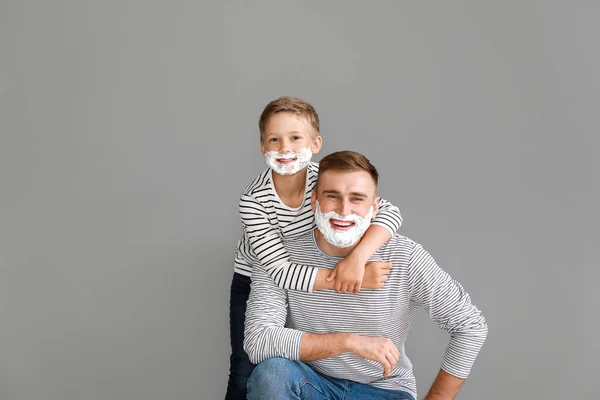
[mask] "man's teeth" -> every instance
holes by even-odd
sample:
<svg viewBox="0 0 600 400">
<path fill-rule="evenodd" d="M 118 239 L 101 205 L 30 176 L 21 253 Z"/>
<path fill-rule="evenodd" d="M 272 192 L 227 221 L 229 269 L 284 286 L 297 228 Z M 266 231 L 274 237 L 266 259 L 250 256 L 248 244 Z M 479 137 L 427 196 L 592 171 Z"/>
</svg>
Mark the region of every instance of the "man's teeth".
<svg viewBox="0 0 600 400">
<path fill-rule="evenodd" d="M 333 221 L 334 224 L 340 226 L 345 226 L 343 227 L 350 226 L 353 224 L 353 223 L 349 221 Z"/>
</svg>

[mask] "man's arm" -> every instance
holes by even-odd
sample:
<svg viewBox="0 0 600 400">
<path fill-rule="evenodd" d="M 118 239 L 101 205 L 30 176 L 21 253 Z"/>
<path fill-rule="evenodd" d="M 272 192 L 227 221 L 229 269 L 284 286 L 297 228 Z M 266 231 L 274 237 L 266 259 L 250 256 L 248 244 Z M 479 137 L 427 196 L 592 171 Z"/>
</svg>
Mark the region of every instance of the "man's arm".
<svg viewBox="0 0 600 400">
<path fill-rule="evenodd" d="M 287 296 L 284 290 L 276 286 L 261 266 L 254 266 L 250 294 L 247 304 L 244 339 L 244 349 L 248 355 L 251 362 L 257 364 L 269 358 L 280 357 L 292 360 L 307 361 L 326 358 L 345 353 L 351 352 L 361 357 L 381 363 L 384 369 L 384 376 L 388 375 L 398 362 L 400 355 L 394 344 L 387 338 L 366 337 L 348 333 L 311 334 L 285 327 L 287 312 Z"/>
<path fill-rule="evenodd" d="M 429 391 L 424 400 L 451 400 L 455 398 L 465 379 L 458 378 L 446 372 L 441 368 Z"/>
<path fill-rule="evenodd" d="M 485 320 L 481 313 L 472 303 L 469 295 L 460 284 L 438 266 L 432 256 L 419 244 L 415 244 L 411 254 L 408 269 L 408 278 L 413 300 L 425 309 L 431 319 L 450 334 L 450 339 L 441 366 L 442 371 L 436 379 L 427 399 L 452 400 L 469 374 L 477 356 L 487 336 L 488 328 Z"/>
<path fill-rule="evenodd" d="M 335 333 L 321 334 L 303 333 L 300 352 L 300 360 L 305 361 L 317 360 L 336 356 L 345 353 L 352 353 L 360 357 L 381 363 L 383 370 L 383 376 L 386 377 L 391 373 L 400 359 L 400 355 L 399 351 L 390 339 L 386 338 L 362 336 L 350 333 Z"/>
<path fill-rule="evenodd" d="M 287 296 L 285 290 L 277 286 L 262 266 L 254 264 L 253 268 L 250 294 L 247 303 L 244 338 L 244 349 L 248 355 L 251 362 L 257 364 L 269 358 L 280 357 L 292 360 L 300 360 L 300 345 L 303 332 L 285 327 L 287 312 Z"/>
</svg>

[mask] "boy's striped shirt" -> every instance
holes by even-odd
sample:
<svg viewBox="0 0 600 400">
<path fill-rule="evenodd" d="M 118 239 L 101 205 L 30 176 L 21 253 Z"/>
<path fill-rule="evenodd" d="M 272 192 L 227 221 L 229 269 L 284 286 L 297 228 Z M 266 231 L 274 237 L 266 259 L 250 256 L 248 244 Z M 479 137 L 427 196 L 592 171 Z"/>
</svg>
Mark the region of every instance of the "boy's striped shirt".
<svg viewBox="0 0 600 400">
<path fill-rule="evenodd" d="M 275 190 L 272 177 L 272 170 L 268 168 L 250 183 L 244 191 L 239 202 L 239 211 L 242 223 L 242 235 L 237 244 L 234 268 L 235 272 L 247 276 L 252 276 L 252 266 L 257 263 L 261 264 L 278 286 L 287 289 L 312 292 L 318 268 L 290 261 L 290 256 L 282 243 L 283 238 L 291 238 L 298 237 L 315 228 L 314 215 L 310 203 L 312 191 L 316 184 L 319 164 L 311 161 L 307 168 L 307 173 L 304 200 L 300 207 L 292 208 L 283 203 Z M 378 212 L 372 223 L 384 227 L 393 235 L 401 227 L 402 219 L 399 209 L 381 198 Z"/>
</svg>

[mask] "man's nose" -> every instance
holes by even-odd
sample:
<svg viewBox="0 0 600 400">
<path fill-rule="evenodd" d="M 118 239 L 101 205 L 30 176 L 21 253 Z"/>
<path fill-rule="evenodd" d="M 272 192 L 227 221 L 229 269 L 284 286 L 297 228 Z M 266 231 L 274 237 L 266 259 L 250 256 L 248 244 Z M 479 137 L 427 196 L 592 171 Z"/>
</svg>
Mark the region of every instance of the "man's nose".
<svg viewBox="0 0 600 400">
<path fill-rule="evenodd" d="M 340 215 L 345 216 L 343 217 L 350 215 L 351 213 L 351 206 L 349 202 L 345 200 L 343 200 L 340 205 Z"/>
</svg>

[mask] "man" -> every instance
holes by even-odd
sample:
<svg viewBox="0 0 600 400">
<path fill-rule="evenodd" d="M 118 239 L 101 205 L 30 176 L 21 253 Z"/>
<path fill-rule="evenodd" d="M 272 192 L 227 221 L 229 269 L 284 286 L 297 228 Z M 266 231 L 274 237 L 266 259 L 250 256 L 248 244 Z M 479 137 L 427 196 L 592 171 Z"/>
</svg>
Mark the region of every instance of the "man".
<svg viewBox="0 0 600 400">
<path fill-rule="evenodd" d="M 454 398 L 468 375 L 487 334 L 487 323 L 461 285 L 440 269 L 427 251 L 410 239 L 396 234 L 370 258 L 392 263 L 387 280 L 381 289 L 364 289 L 356 294 L 323 290 L 310 293 L 278 288 L 262 267 L 257 266 L 253 273 L 252 286 L 247 308 L 244 347 L 253 363 L 258 364 L 248 383 L 248 399 L 416 399 L 416 385 L 411 363 L 403 349 L 417 306 L 421 306 L 438 325 L 450 333 L 450 340 L 438 374 L 425 400 L 448 400 Z M 317 229 L 294 238 L 285 239 L 284 243 L 294 262 L 321 267 L 332 268 L 353 249 L 377 212 L 379 199 L 376 194 L 378 173 L 371 163 L 360 153 L 345 151 L 328 155 L 321 160 L 317 184 L 311 199 Z"/>
</svg>

